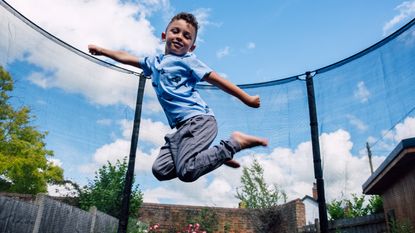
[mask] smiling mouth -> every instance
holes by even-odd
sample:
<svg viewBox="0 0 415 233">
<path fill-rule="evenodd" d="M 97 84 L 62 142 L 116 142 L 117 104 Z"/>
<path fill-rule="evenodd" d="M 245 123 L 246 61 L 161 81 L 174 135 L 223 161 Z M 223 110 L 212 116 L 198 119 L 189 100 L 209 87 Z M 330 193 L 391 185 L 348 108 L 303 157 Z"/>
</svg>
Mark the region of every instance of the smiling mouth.
<svg viewBox="0 0 415 233">
<path fill-rule="evenodd" d="M 172 42 L 172 43 L 175 47 L 180 48 L 184 46 L 180 43 L 178 42 Z"/>
</svg>

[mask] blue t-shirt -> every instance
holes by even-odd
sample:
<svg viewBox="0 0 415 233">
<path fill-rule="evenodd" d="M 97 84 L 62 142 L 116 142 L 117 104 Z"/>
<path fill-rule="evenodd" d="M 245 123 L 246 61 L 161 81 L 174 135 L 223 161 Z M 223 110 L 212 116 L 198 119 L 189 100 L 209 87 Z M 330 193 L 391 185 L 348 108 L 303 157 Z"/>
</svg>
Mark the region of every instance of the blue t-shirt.
<svg viewBox="0 0 415 233">
<path fill-rule="evenodd" d="M 152 85 L 157 95 L 159 101 L 167 117 L 170 127 L 174 128 L 176 124 L 197 115 L 213 115 L 213 112 L 203 100 L 198 92 L 195 88 L 197 83 L 201 81 L 206 74 L 212 72 L 212 69 L 197 59 L 193 53 L 188 53 L 182 56 L 178 56 L 169 54 L 165 55 L 163 54 L 153 57 L 146 57 L 140 60 L 140 65 L 143 70 L 145 76 L 152 76 Z"/>
</svg>

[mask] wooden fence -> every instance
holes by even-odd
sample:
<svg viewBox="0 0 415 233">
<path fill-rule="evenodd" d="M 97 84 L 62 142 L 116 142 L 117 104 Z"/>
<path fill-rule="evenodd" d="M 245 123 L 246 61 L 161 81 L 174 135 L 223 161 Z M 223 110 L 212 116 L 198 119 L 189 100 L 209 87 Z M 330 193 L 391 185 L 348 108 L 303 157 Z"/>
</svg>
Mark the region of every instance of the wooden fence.
<svg viewBox="0 0 415 233">
<path fill-rule="evenodd" d="M 105 214 L 96 210 L 96 208 L 91 208 L 90 213 L 52 199 L 44 195 L 38 195 L 34 203 L 21 201 L 8 197 L 0 196 L 0 233 L 71 233 L 75 232 L 90 233 L 112 233 L 116 232 L 118 224 L 118 220 L 111 216 Z"/>
<path fill-rule="evenodd" d="M 329 222 L 329 233 L 387 233 L 387 227 L 385 218 L 384 213 L 379 213 L 381 214 L 377 214 L 359 217 L 347 219 L 334 220 Z M 316 221 L 316 224 L 307 225 L 298 230 L 301 233 L 319 233 L 318 221 Z"/>
</svg>

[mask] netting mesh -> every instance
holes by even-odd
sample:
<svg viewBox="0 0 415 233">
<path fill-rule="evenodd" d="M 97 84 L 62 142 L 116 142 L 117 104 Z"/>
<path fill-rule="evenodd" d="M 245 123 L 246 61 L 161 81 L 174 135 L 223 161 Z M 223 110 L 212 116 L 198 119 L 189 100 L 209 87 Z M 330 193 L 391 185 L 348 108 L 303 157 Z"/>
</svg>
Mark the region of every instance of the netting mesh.
<svg viewBox="0 0 415 233">
<path fill-rule="evenodd" d="M 47 131 L 47 147 L 54 151 L 56 161 L 64 168 L 66 177 L 84 183 L 93 176 L 93 172 L 108 160 L 113 162 L 128 155 L 130 143 L 138 81 L 137 73 L 95 59 L 55 38 L 37 27 L 2 3 L 0 10 L 0 65 L 10 72 L 15 81 L 12 103 L 15 107 L 30 106 L 32 114 L 36 116 L 32 123 L 42 131 Z M 412 84 L 415 76 L 415 36 L 412 22 L 382 42 L 359 54 L 338 64 L 315 71 L 314 80 L 322 156 L 327 199 L 337 198 L 348 193 L 361 193 L 361 186 L 370 174 L 366 148 L 367 141 L 374 155 L 375 169 L 401 139 L 415 135 L 414 112 L 415 88 Z M 214 111 L 219 124 L 218 140 L 229 137 L 230 133 L 236 130 L 268 138 L 271 144 L 267 147 L 246 150 L 236 156 L 243 165 L 249 165 L 256 157 L 264 167 L 266 180 L 271 183 L 276 183 L 286 191 L 290 199 L 311 195 L 311 189 L 314 178 L 306 85 L 304 75 L 298 76 L 266 83 L 244 85 L 240 86 L 249 93 L 261 95 L 261 108 L 253 109 L 245 106 L 236 99 L 217 89 L 207 86 L 200 86 L 201 95 Z M 163 136 L 171 130 L 148 82 L 145 91 L 136 168 L 137 181 L 144 192 L 146 201 L 187 204 L 203 204 L 223 206 L 236 206 L 235 189 L 239 184 L 241 171 L 222 167 L 192 184 L 186 184 L 176 181 L 158 183 L 151 173 L 151 164 L 163 142 Z"/>
</svg>

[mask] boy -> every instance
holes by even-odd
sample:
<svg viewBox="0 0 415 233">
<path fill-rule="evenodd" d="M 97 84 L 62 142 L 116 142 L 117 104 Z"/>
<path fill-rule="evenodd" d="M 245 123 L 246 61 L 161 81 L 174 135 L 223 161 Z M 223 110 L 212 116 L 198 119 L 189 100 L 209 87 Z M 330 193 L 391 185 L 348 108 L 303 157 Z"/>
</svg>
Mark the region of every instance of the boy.
<svg viewBox="0 0 415 233">
<path fill-rule="evenodd" d="M 267 146 L 268 140 L 237 132 L 233 132 L 229 140 L 222 140 L 219 145 L 210 147 L 217 134 L 217 124 L 213 112 L 202 99 L 195 88 L 198 81 L 205 81 L 236 97 L 249 106 L 257 109 L 260 105 L 260 96 L 251 96 L 235 85 L 223 78 L 196 58 L 193 53 L 198 29 L 198 24 L 194 16 L 188 13 L 180 13 L 172 18 L 165 31 L 161 36 L 162 40 L 165 44 L 164 54 L 153 57 L 138 58 L 125 52 L 105 49 L 94 45 L 88 45 L 89 51 L 92 55 L 103 55 L 119 62 L 141 68 L 146 76 L 151 76 L 154 89 L 166 115 L 171 128 L 177 128 L 176 132 L 165 136 L 166 143 L 161 147 L 160 152 L 152 167 L 153 174 L 159 181 L 172 179 L 176 177 L 185 182 L 193 182 L 203 175 L 217 168 L 223 164 L 236 168 L 240 166 L 233 158 L 234 154 L 243 149 L 258 146 Z"/>
</svg>

